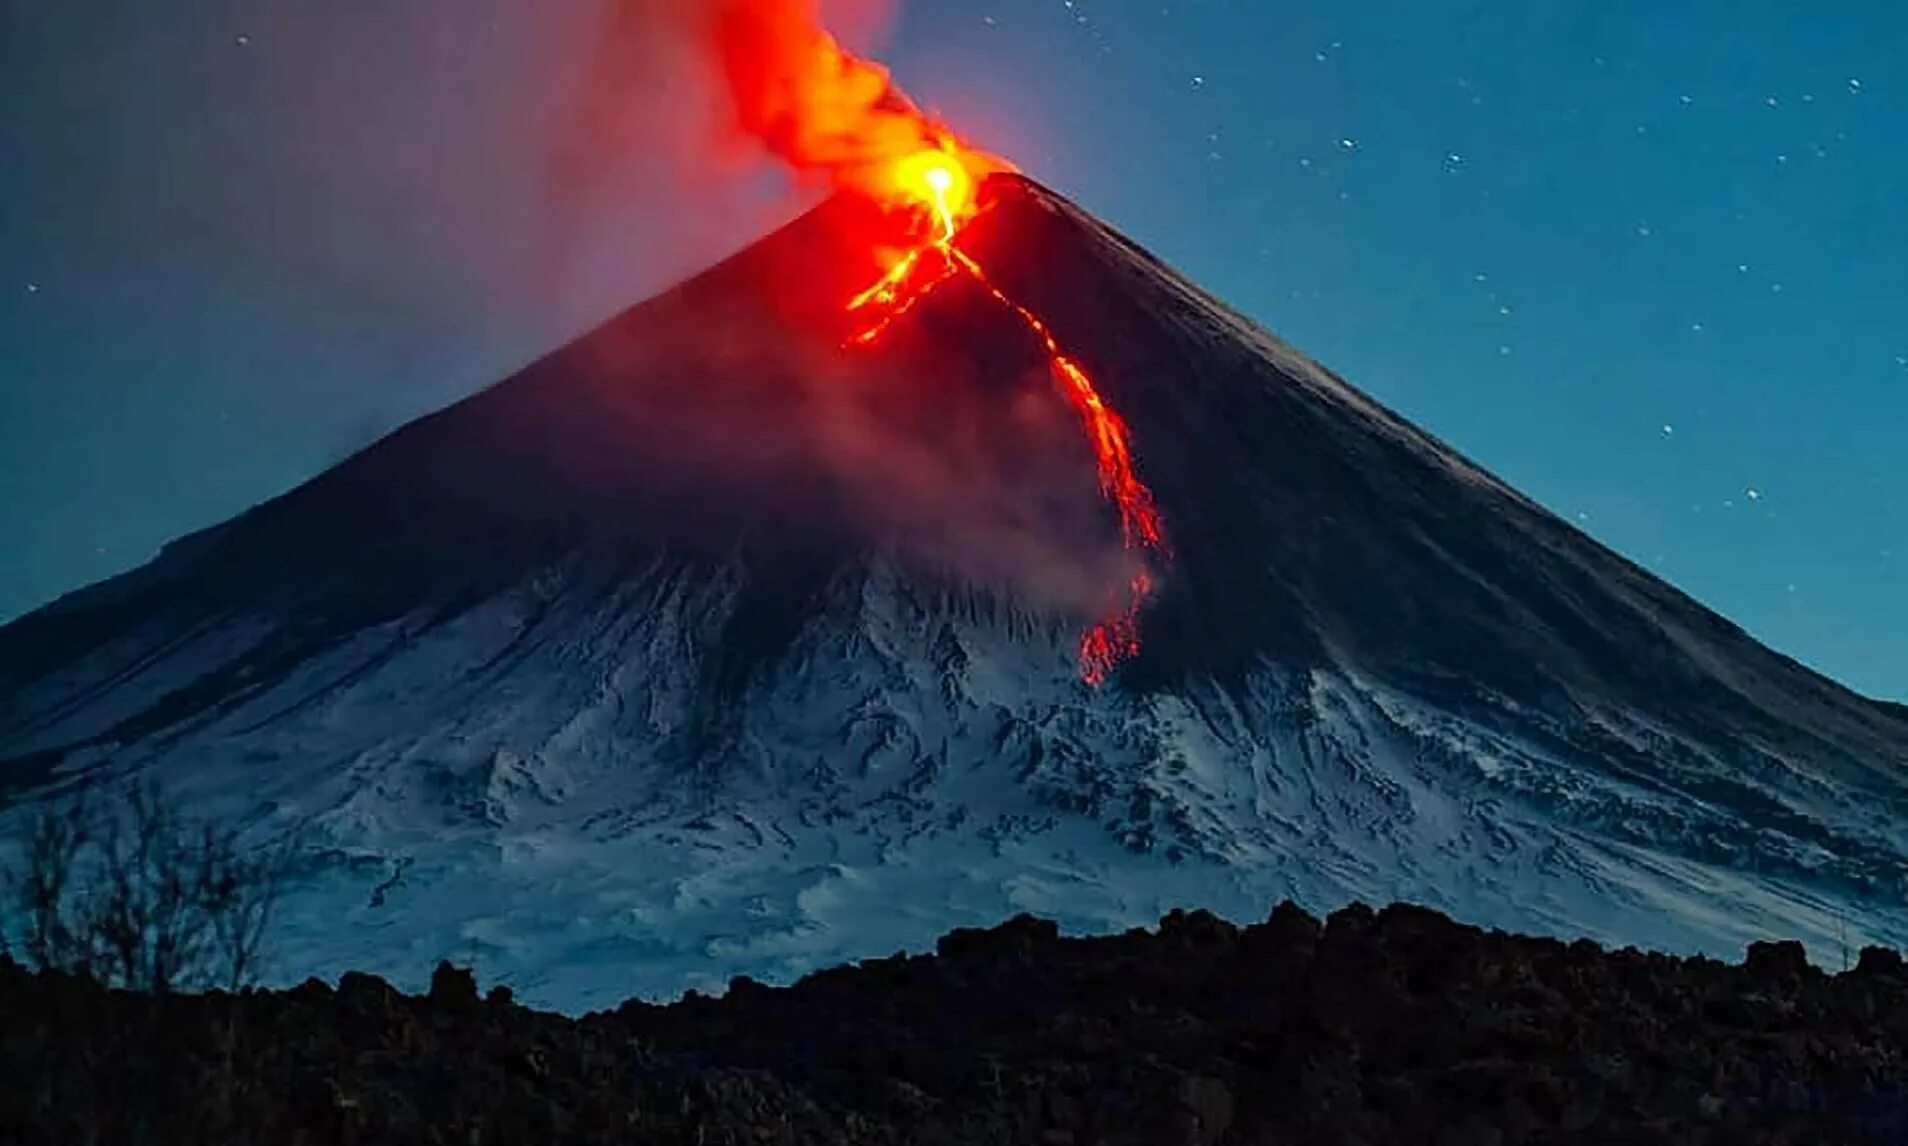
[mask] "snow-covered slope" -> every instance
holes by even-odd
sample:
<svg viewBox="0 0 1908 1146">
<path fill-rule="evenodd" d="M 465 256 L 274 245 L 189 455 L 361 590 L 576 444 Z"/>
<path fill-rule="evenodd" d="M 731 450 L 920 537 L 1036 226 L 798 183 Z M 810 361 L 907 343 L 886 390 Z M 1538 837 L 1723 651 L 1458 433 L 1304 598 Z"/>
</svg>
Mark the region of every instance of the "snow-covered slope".
<svg viewBox="0 0 1908 1146">
<path fill-rule="evenodd" d="M 0 629 L 0 782 L 29 797 L 76 775 L 156 778 L 195 803 L 268 831 L 303 822 L 308 850 L 277 947 L 284 977 L 368 967 L 413 982 L 439 957 L 465 958 L 539 1002 L 576 1007 L 921 946 L 947 927 L 1029 909 L 1085 930 L 1123 926 L 1187 904 L 1251 918 L 1285 895 L 1324 909 L 1352 898 L 1421 900 L 1473 921 L 1715 952 L 1770 934 L 1908 944 L 1907 711 L 1858 697 L 1796 665 L 1578 533 L 1233 313 L 1049 191 L 1004 178 L 963 239 L 1003 287 L 1044 314 L 1131 424 L 1138 465 L 1164 510 L 1174 561 L 1142 625 L 1145 653 L 1102 689 L 1081 684 L 1074 659 L 1080 626 L 1124 568 L 1084 444 L 1023 329 L 974 287 L 949 283 L 871 353 L 840 350 L 840 302 L 873 273 L 855 206 L 837 201 L 483 394 L 410 426 L 288 495 L 171 547 L 154 562 Z"/>
</svg>

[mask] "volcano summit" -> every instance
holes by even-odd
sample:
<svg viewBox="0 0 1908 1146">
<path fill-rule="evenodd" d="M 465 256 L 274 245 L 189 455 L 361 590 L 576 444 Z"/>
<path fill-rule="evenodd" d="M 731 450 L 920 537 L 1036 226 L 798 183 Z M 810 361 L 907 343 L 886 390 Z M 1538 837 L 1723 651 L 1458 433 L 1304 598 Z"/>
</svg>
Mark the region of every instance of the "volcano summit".
<svg viewBox="0 0 1908 1146">
<path fill-rule="evenodd" d="M 986 274 L 947 276 L 864 346 L 846 303 L 882 278 L 867 201 L 848 194 L 489 390 L 401 430 L 287 495 L 169 547 L 147 567 L 79 592 L 0 630 L 0 781 L 25 796 L 77 777 L 146 778 L 260 830 L 303 821 L 308 847 L 280 946 L 288 974 L 370 969 L 413 979 L 440 957 L 461 959 L 539 1001 L 576 1006 L 921 946 L 946 929 L 1026 909 L 1087 930 L 1123 926 L 1187 904 L 1253 919 L 1286 895 L 1319 909 L 1353 898 L 1419 900 L 1475 922 L 1732 953 L 1750 936 L 1908 943 L 1908 710 L 1864 699 L 1808 671 L 1592 541 L 1225 307 L 1065 200 L 1017 175 L 983 183 L 959 246 Z M 1104 453 L 1053 372 L 1057 345 L 1115 413 L 1170 550 L 1137 554 L 1106 491 Z M 1081 636 L 1150 576 L 1133 622 L 1137 649 L 1097 685 L 1080 679 Z"/>
</svg>

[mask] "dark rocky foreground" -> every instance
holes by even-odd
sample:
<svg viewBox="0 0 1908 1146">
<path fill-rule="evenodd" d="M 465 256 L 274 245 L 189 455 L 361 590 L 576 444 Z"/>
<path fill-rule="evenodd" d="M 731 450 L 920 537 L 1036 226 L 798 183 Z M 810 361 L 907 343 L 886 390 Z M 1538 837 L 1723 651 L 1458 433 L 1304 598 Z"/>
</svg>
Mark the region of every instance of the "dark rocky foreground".
<svg viewBox="0 0 1908 1146">
<path fill-rule="evenodd" d="M 0 963 L 0 1140 L 9 1143 L 850 1143 L 1452 1143 L 1908 1142 L 1908 972 L 1893 952 L 1865 950 L 1852 970 L 1832 975 L 1808 966 L 1798 944 L 1754 944 L 1742 966 L 1478 931 L 1417 907 L 1349 908 L 1321 922 L 1286 904 L 1265 923 L 1241 929 L 1202 913 L 1168 916 L 1156 932 L 1070 940 L 1031 918 L 944 937 L 935 956 L 899 957 L 823 972 L 783 990 L 739 980 L 723 1000 L 693 996 L 667 1007 L 638 1003 L 576 1019 L 518 1008 L 501 989 L 482 998 L 469 974 L 441 966 L 428 996 L 408 998 L 368 975 L 276 992 L 145 999 Z"/>
</svg>

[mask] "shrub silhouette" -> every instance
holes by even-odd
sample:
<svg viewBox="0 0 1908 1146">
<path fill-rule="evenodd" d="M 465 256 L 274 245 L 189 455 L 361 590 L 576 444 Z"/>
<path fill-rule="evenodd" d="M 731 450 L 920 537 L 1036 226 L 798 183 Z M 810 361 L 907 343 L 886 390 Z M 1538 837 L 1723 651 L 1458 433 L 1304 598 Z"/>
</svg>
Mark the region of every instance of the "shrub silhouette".
<svg viewBox="0 0 1908 1146">
<path fill-rule="evenodd" d="M 121 806 L 106 807 L 87 790 L 42 807 L 27 822 L 21 853 L 0 877 L 4 948 L 33 968 L 90 977 L 106 985 L 155 994 L 214 988 L 236 991 L 254 983 L 289 853 L 288 842 L 255 851 L 242 847 L 237 831 L 180 813 L 153 784 L 136 787 Z"/>
</svg>

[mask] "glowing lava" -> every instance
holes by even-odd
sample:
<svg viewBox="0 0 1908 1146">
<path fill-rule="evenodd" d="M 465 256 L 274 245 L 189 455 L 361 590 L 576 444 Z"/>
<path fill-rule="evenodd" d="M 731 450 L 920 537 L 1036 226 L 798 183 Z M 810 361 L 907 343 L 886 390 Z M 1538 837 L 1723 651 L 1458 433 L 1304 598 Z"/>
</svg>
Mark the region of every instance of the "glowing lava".
<svg viewBox="0 0 1908 1146">
<path fill-rule="evenodd" d="M 960 273 L 969 276 L 1021 322 L 1044 348 L 1053 381 L 1077 413 L 1096 455 L 1101 493 L 1117 509 L 1124 546 L 1141 556 L 1142 564 L 1126 588 L 1125 597 L 1082 637 L 1080 648 L 1081 675 L 1089 684 L 1100 685 L 1114 668 L 1139 652 L 1138 616 L 1155 587 L 1152 565 L 1167 558 L 1164 527 L 1151 491 L 1136 473 L 1126 423 L 1102 398 L 1087 371 L 1061 345 L 1046 320 L 998 287 L 979 263 L 956 244 L 960 228 L 975 212 L 975 181 L 952 144 L 918 153 L 896 163 L 892 178 L 894 197 L 904 207 L 925 214 L 933 228 L 932 237 L 905 251 L 881 280 L 848 302 L 849 313 L 865 321 L 849 338 L 850 345 L 868 346 L 940 286 Z"/>
<path fill-rule="evenodd" d="M 932 211 L 940 243 L 951 242 L 960 224 L 973 214 L 975 194 L 973 181 L 957 154 L 950 144 L 947 149 L 922 151 L 896 164 L 895 187 L 902 196 L 924 205 Z"/>
<path fill-rule="evenodd" d="M 975 212 L 974 182 L 951 143 L 940 148 L 918 152 L 896 163 L 888 185 L 889 199 L 928 214 L 935 231 L 933 238 L 906 251 L 882 279 L 849 302 L 849 312 L 872 311 L 873 321 L 850 339 L 853 344 L 869 344 L 942 282 L 953 276 L 959 268 L 953 244 L 958 228 Z M 926 261 L 936 263 L 931 271 L 917 275 Z M 937 260 L 928 259 L 931 252 L 942 256 Z"/>
<path fill-rule="evenodd" d="M 1087 371 L 1061 347 L 1046 320 L 999 289 L 979 264 L 956 244 L 961 227 L 977 213 L 977 185 L 990 173 L 1014 170 L 1008 161 L 968 146 L 945 124 L 910 101 L 883 66 L 846 50 L 821 24 L 818 0 L 708 0 L 692 7 L 710 39 L 734 104 L 736 125 L 803 176 L 820 178 L 839 191 L 853 191 L 916 216 L 928 236 L 897 252 L 885 276 L 847 304 L 858 325 L 848 342 L 868 346 L 950 278 L 970 275 L 1017 318 L 1045 349 L 1053 380 L 1079 415 L 1097 456 L 1101 491 L 1118 510 L 1124 544 L 1141 559 L 1121 601 L 1081 641 L 1082 674 L 1094 684 L 1138 650 L 1137 618 L 1166 555 L 1163 530 L 1151 492 L 1135 473 L 1126 424 L 1102 399 Z M 621 0 L 645 13 L 656 0 Z"/>
</svg>

